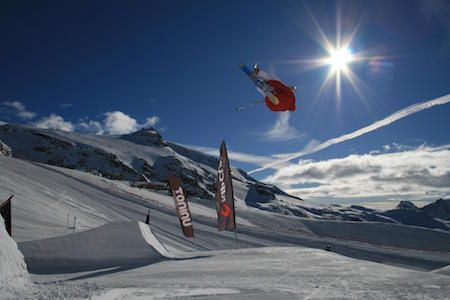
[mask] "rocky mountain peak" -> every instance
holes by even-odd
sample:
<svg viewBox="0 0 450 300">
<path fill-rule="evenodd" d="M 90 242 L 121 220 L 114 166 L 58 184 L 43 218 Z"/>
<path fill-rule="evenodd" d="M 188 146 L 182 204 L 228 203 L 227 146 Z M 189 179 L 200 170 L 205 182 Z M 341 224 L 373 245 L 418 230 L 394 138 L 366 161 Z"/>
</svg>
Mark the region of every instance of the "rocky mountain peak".
<svg viewBox="0 0 450 300">
<path fill-rule="evenodd" d="M 396 207 L 396 209 L 407 210 L 418 210 L 418 208 L 410 201 L 400 201 L 400 202 Z"/>
<path fill-rule="evenodd" d="M 124 135 L 119 138 L 124 139 L 130 141 L 137 144 L 148 145 L 166 145 L 166 143 L 159 132 L 155 129 L 153 127 L 149 127 L 147 128 L 143 128 L 135 132 L 125 135 Z"/>
</svg>

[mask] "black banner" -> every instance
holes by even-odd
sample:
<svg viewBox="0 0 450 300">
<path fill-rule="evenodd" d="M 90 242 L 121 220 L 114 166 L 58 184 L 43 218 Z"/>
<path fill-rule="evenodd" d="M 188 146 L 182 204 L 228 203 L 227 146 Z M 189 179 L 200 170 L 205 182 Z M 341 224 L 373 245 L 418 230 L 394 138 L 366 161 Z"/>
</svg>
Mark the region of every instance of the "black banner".
<svg viewBox="0 0 450 300">
<path fill-rule="evenodd" d="M 12 236 L 11 209 L 11 200 L 13 197 L 13 195 L 11 195 L 5 202 L 0 205 L 0 213 L 3 218 L 5 222 L 5 227 L 10 236 Z"/>
<path fill-rule="evenodd" d="M 218 169 L 218 175 L 216 185 L 216 192 L 215 197 L 218 216 L 218 230 L 230 230 L 232 231 L 236 229 L 235 217 L 234 200 L 232 182 L 231 173 L 225 142 L 223 141 L 220 148 L 220 155 Z"/>
<path fill-rule="evenodd" d="M 194 231 L 192 221 L 192 217 L 189 208 L 185 192 L 182 188 L 180 179 L 174 176 L 168 176 L 169 183 L 175 203 L 176 208 L 182 230 L 185 237 L 194 237 Z"/>
</svg>

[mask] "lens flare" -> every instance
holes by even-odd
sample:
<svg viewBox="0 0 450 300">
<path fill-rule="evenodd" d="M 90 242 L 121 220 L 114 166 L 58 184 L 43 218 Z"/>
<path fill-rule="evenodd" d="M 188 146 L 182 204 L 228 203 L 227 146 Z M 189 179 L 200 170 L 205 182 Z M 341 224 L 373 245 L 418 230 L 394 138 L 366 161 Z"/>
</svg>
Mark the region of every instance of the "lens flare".
<svg viewBox="0 0 450 300">
<path fill-rule="evenodd" d="M 342 10 L 340 6 L 337 7 L 335 33 L 326 33 L 306 4 L 303 11 L 307 13 L 301 20 L 307 20 L 305 28 L 311 37 L 323 50 L 325 55 L 306 59 L 297 59 L 286 62 L 297 65 L 300 72 L 306 72 L 324 68 L 327 73 L 323 74 L 322 78 L 317 87 L 317 92 L 314 98 L 312 107 L 316 110 L 322 106 L 315 102 L 321 102 L 326 99 L 335 101 L 337 110 L 339 110 L 342 104 L 341 98 L 344 84 L 348 84 L 349 88 L 357 94 L 359 100 L 366 108 L 370 112 L 369 100 L 366 96 L 371 94 L 370 89 L 358 76 L 352 69 L 356 64 L 360 64 L 370 60 L 373 54 L 367 50 L 361 50 L 353 51 L 352 44 L 355 44 L 355 38 L 364 18 L 361 16 L 359 20 L 355 20 L 348 17 L 342 18 Z M 334 97 L 330 97 L 330 92 L 333 92 Z M 335 38 L 328 38 L 331 34 Z"/>
<path fill-rule="evenodd" d="M 330 54 L 330 55 L 326 60 L 326 61 L 331 67 L 333 71 L 337 71 L 338 72 L 346 68 L 347 64 L 351 62 L 353 58 L 351 50 L 348 48 L 343 48 L 339 49 L 331 49 Z"/>
</svg>

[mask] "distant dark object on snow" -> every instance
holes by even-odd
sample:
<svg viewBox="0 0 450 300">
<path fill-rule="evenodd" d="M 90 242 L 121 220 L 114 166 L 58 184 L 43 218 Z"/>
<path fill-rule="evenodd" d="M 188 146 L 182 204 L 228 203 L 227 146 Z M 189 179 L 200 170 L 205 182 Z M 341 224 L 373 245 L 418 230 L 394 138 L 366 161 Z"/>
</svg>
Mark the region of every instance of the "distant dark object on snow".
<svg viewBox="0 0 450 300">
<path fill-rule="evenodd" d="M 150 223 L 150 209 L 149 209 L 146 217 L 145 224 L 149 225 Z"/>
<path fill-rule="evenodd" d="M 5 226 L 6 230 L 11 237 L 12 235 L 12 225 L 11 206 L 11 199 L 12 199 L 14 195 L 11 195 L 7 200 L 0 204 L 0 213 L 5 222 Z"/>
<path fill-rule="evenodd" d="M 146 189 L 155 190 L 169 190 L 169 187 L 167 183 L 159 182 L 146 182 L 141 181 L 137 182 L 132 183 L 132 187 L 142 188 Z"/>
</svg>

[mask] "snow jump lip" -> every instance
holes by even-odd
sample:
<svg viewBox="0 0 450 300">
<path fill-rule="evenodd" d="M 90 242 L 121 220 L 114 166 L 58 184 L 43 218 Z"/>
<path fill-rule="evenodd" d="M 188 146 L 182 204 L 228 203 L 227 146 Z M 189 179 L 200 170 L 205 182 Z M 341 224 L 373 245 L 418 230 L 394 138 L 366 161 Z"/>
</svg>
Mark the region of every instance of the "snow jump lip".
<svg viewBox="0 0 450 300">
<path fill-rule="evenodd" d="M 170 259 L 168 250 L 164 247 L 154 235 L 148 225 L 140 222 L 113 222 L 90 230 L 64 236 L 20 243 L 19 247 L 24 256 L 29 272 L 37 274 L 57 274 L 72 273 L 116 267 L 123 270 L 151 264 Z"/>
</svg>

